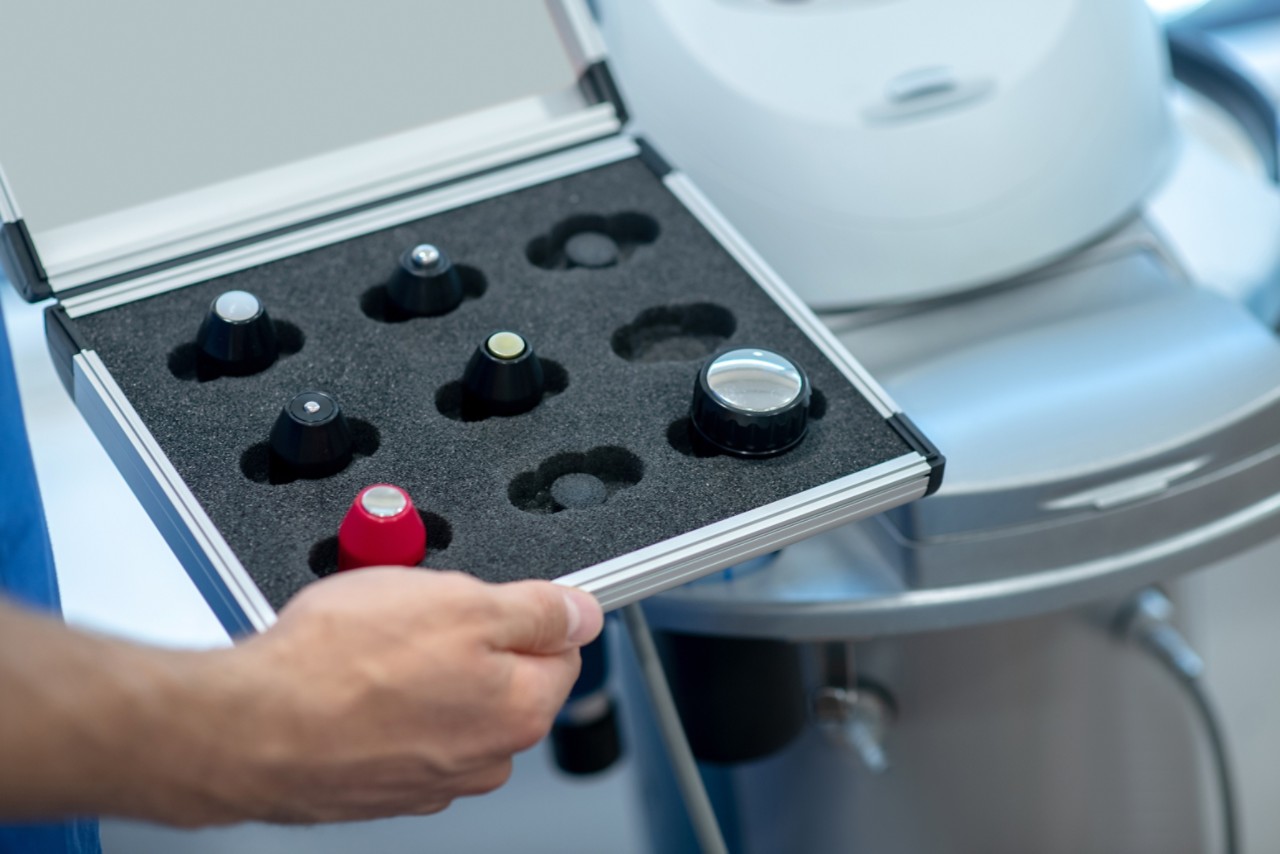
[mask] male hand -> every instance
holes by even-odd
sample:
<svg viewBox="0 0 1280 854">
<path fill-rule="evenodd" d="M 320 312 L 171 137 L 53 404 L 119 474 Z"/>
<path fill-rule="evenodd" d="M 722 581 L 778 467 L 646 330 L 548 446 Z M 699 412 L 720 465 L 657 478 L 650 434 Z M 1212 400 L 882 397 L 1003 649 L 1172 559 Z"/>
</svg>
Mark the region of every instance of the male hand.
<svg viewBox="0 0 1280 854">
<path fill-rule="evenodd" d="M 514 753 L 528 749 L 545 736 L 580 671 L 579 646 L 598 636 L 603 621 L 599 606 L 589 594 L 539 581 L 489 586 L 463 574 L 367 569 L 338 575 L 307 588 L 282 611 L 276 627 L 227 654 L 224 671 L 239 699 L 233 738 L 222 745 L 224 796 L 240 806 L 225 813 L 229 820 L 248 814 L 264 820 L 314 822 L 440 811 L 456 797 L 491 792 L 509 779 Z"/>
<path fill-rule="evenodd" d="M 544 581 L 491 585 L 462 574 L 386 568 L 342 573 L 311 585 L 281 611 L 277 625 L 231 649 L 197 653 L 160 651 L 104 639 L 88 639 L 43 620 L 23 630 L 30 618 L 14 615 L 0 626 L 46 650 L 45 663 L 23 658 L 21 667 L 48 696 L 24 730 L 0 733 L 0 753 L 10 753 L 10 768 L 40 768 L 47 777 L 36 786 L 31 775 L 8 781 L 0 775 L 0 814 L 21 815 L 116 814 L 190 826 L 250 820 L 311 823 L 437 812 L 458 797 L 492 791 L 509 779 L 513 754 L 533 746 L 546 734 L 580 671 L 579 646 L 599 635 L 604 617 L 593 596 Z"/>
</svg>

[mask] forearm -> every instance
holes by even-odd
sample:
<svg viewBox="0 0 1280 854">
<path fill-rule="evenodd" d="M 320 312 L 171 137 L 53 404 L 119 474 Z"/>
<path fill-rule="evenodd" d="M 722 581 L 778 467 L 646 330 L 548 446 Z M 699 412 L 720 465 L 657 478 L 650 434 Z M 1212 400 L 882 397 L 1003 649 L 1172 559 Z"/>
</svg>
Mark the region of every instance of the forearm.
<svg viewBox="0 0 1280 854">
<path fill-rule="evenodd" d="M 216 697 L 217 653 L 192 653 L 157 650 L 73 631 L 52 619 L 31 614 L 0 601 L 0 819 L 33 819 L 80 814 L 112 814 L 156 819 L 176 823 L 197 823 L 218 820 L 216 802 L 211 803 L 211 767 L 217 755 L 216 734 L 226 732 L 219 719 L 229 715 L 225 702 Z"/>
<path fill-rule="evenodd" d="M 252 820 L 311 823 L 437 812 L 458 797 L 491 791 L 508 779 L 512 756 L 544 737 L 579 672 L 578 647 L 600 633 L 604 616 L 592 596 L 539 581 L 490 586 L 458 573 L 421 573 L 386 567 L 343 574 L 311 585 L 283 609 L 273 628 L 231 649 L 200 653 L 163 651 L 75 632 L 53 620 L 21 612 L 0 601 L 0 820 L 94 814 L 125 816 L 189 826 Z"/>
</svg>

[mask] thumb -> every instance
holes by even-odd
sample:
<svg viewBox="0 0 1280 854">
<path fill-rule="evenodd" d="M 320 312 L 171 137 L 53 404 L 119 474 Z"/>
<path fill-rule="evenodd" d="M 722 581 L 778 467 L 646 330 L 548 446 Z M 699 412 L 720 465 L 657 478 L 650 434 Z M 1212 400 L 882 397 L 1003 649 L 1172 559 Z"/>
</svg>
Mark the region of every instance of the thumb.
<svg viewBox="0 0 1280 854">
<path fill-rule="evenodd" d="M 496 586 L 495 591 L 499 600 L 499 622 L 493 637 L 498 647 L 512 651 L 539 654 L 553 654 L 584 645 L 599 635 L 603 625 L 603 611 L 593 595 L 577 589 L 542 581 L 523 581 Z"/>
</svg>

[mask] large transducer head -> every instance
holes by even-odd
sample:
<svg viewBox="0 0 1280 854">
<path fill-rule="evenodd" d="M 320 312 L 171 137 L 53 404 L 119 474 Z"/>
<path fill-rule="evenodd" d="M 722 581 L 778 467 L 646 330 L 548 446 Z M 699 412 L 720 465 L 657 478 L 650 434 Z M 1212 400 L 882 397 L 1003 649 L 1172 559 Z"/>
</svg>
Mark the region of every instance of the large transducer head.
<svg viewBox="0 0 1280 854">
<path fill-rule="evenodd" d="M 716 449 L 742 457 L 763 457 L 782 453 L 797 445 L 806 434 L 811 390 L 807 376 L 792 360 L 775 352 L 761 349 L 735 349 L 709 359 L 700 370 L 696 379 L 690 414 L 696 432 Z"/>
</svg>

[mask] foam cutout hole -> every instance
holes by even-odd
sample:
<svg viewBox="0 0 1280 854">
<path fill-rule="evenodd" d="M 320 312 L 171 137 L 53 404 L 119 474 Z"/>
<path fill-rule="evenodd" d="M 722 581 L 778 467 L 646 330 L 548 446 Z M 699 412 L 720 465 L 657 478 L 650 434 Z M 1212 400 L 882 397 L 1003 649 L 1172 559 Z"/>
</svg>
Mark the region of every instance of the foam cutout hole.
<svg viewBox="0 0 1280 854">
<path fill-rule="evenodd" d="M 611 346 L 615 354 L 628 361 L 651 362 L 697 360 L 709 356 L 734 334 L 737 324 L 732 312 L 721 306 L 706 302 L 689 304 L 657 306 L 645 309 L 631 322 L 617 329 L 611 337 Z"/>
<path fill-rule="evenodd" d="M 691 418 L 686 416 L 671 422 L 667 430 L 667 441 L 674 450 L 686 456 L 698 458 L 706 458 L 720 456 L 721 452 L 702 439 L 693 428 Z"/>
<path fill-rule="evenodd" d="M 456 421 L 469 422 L 483 421 L 491 417 L 518 417 L 520 416 L 495 416 L 473 410 L 465 405 L 462 380 L 456 380 L 445 384 L 436 391 L 435 403 L 438 411 L 446 417 Z M 547 398 L 563 393 L 569 386 L 569 373 L 560 363 L 540 357 L 544 378 L 544 403 Z"/>
<path fill-rule="evenodd" d="M 182 344 L 170 351 L 167 362 L 170 373 L 179 380 L 187 381 L 208 382 L 226 377 L 233 378 L 260 374 L 270 369 L 275 363 L 253 374 L 229 375 L 212 368 L 203 360 L 199 358 L 199 349 L 193 340 Z M 301 351 L 305 343 L 305 335 L 299 327 L 286 321 L 275 320 L 274 324 L 279 348 L 279 354 L 275 362 L 293 355 Z"/>
<path fill-rule="evenodd" d="M 808 416 L 810 420 L 819 420 L 823 418 L 827 412 L 828 402 L 826 397 L 818 388 L 811 388 L 811 393 Z"/>
<path fill-rule="evenodd" d="M 302 478 L 279 462 L 272 453 L 267 442 L 261 442 L 251 446 L 242 453 L 240 461 L 241 470 L 245 477 L 254 482 L 281 485 L 291 483 Z M 371 456 L 377 451 L 380 445 L 380 433 L 371 423 L 356 418 L 347 418 L 355 445 L 352 463 L 361 458 Z M 333 472 L 325 477 L 333 476 L 339 472 Z M 350 467 L 349 463 L 343 470 Z"/>
<path fill-rule="evenodd" d="M 418 513 L 424 524 L 427 534 L 427 552 L 419 566 L 425 568 L 429 568 L 433 556 L 447 549 L 452 541 L 452 526 L 443 516 L 418 509 Z M 315 575 L 322 578 L 337 572 L 339 550 L 338 537 L 334 535 L 323 539 L 314 544 L 308 553 L 308 565 Z"/>
<path fill-rule="evenodd" d="M 534 238 L 526 247 L 526 258 L 534 265 L 545 270 L 560 270 L 584 267 L 609 267 L 624 263 L 640 247 L 655 243 L 661 231 L 655 218 L 637 212 L 624 212 L 615 215 L 579 214 L 558 222 L 547 232 Z M 593 239 L 585 243 L 586 253 L 595 257 L 592 261 L 575 249 L 575 241 L 582 241 L 585 235 Z M 607 241 L 613 243 L 613 253 L 599 246 Z"/>
<path fill-rule="evenodd" d="M 360 309 L 365 316 L 377 322 L 395 324 L 415 320 L 431 320 L 446 317 L 459 309 L 431 317 L 423 317 L 407 314 L 389 299 L 385 283 L 381 283 L 364 291 L 360 297 Z M 479 299 L 484 296 L 488 288 L 488 280 L 478 268 L 460 264 L 456 266 L 463 285 L 463 301 L 458 308 L 470 301 Z"/>
<path fill-rule="evenodd" d="M 561 453 L 547 459 L 534 470 L 520 473 L 509 484 L 508 497 L 512 504 L 525 512 L 547 515 L 569 510 L 585 511 L 608 502 L 619 492 L 637 484 L 643 479 L 644 465 L 640 458 L 626 449 L 615 446 L 600 446 L 584 452 Z"/>
</svg>

